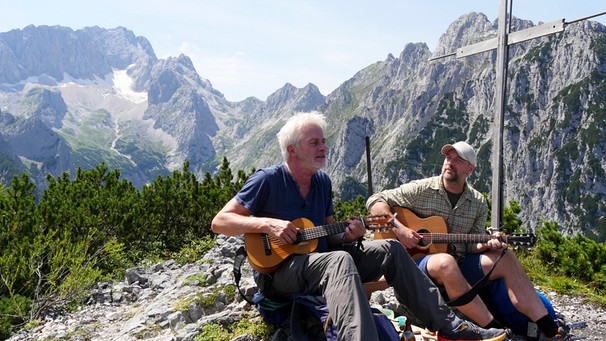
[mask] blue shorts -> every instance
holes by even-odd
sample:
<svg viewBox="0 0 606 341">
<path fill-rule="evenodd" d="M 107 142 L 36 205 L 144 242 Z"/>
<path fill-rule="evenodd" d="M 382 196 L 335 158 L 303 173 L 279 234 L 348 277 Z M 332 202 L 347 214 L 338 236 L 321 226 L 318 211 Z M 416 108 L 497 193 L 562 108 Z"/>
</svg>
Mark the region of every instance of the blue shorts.
<svg viewBox="0 0 606 341">
<path fill-rule="evenodd" d="M 467 254 L 463 260 L 458 263 L 461 272 L 466 279 L 472 286 L 483 278 L 484 274 L 481 265 L 481 260 L 480 258 L 481 254 Z M 427 275 L 427 263 L 429 258 L 433 255 L 428 255 L 423 257 L 416 260 L 417 264 L 423 272 Z M 448 299 L 444 287 L 438 286 L 444 298 Z"/>
</svg>

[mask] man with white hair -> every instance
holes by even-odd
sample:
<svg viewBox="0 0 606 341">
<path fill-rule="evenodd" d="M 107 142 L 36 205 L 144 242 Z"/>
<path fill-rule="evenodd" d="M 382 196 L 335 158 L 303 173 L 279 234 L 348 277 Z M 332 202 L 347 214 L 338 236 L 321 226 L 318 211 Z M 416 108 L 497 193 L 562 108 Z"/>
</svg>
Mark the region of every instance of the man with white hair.
<svg viewBox="0 0 606 341">
<path fill-rule="evenodd" d="M 419 180 L 412 181 L 394 189 L 385 190 L 368 197 L 367 206 L 371 214 L 382 214 L 391 213 L 393 208 L 406 208 L 422 219 L 430 217 L 442 217 L 447 225 L 447 233 L 464 234 L 486 234 L 486 224 L 488 212 L 487 202 L 483 195 L 468 184 L 467 179 L 475 169 L 477 161 L 476 151 L 467 143 L 461 141 L 442 146 L 441 152 L 445 157 L 442 167 L 441 175 Z M 497 263 L 490 275 L 489 280 L 503 280 L 512 304 L 519 311 L 535 322 L 548 340 L 561 340 L 564 331 L 560 330 L 540 297 L 537 293 L 519 261 L 513 252 L 506 252 L 507 244 L 501 241 L 499 233 L 494 233 L 493 238 L 489 237 L 478 243 L 473 242 L 463 243 L 458 240 L 450 244 L 446 252 L 423 255 L 415 260 L 421 269 L 440 287 L 451 300 L 457 299 L 469 291 L 472 285 L 480 281 Z M 485 327 L 502 327 L 493 316 L 480 297 L 476 295 L 471 301 L 457 307 L 464 314 L 479 325 Z M 398 221 L 399 228 L 392 228 L 393 233 L 404 246 L 412 252 L 422 241 L 423 236 L 416 230 Z"/>
</svg>

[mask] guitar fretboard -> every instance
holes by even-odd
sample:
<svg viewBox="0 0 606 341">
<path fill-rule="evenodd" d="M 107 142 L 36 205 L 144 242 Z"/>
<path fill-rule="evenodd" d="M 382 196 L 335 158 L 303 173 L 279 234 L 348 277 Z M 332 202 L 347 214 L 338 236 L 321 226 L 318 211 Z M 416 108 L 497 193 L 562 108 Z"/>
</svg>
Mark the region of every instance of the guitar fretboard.
<svg viewBox="0 0 606 341">
<path fill-rule="evenodd" d="M 326 236 L 337 234 L 344 232 L 346 228 L 349 224 L 346 222 L 337 222 L 339 223 L 334 223 L 306 228 L 300 231 L 295 242 L 296 243 L 309 240 L 315 239 Z M 387 219 L 385 216 L 372 216 L 361 219 L 366 226 L 368 227 L 369 224 L 380 226 L 388 226 L 385 224 L 382 225 L 375 222 Z"/>
<path fill-rule="evenodd" d="M 490 235 L 474 234 L 461 234 L 439 233 L 419 233 L 423 238 L 423 244 L 435 243 L 438 244 L 461 243 L 485 243 L 494 237 Z M 530 245 L 534 244 L 534 236 L 530 234 L 528 235 L 511 235 L 498 237 L 503 242 L 515 245 Z"/>
<path fill-rule="evenodd" d="M 493 237 L 489 235 L 471 234 L 460 234 L 438 233 L 419 233 L 426 240 L 435 243 L 469 243 L 476 242 L 474 243 L 486 242 Z"/>
<path fill-rule="evenodd" d="M 344 232 L 346 228 L 349 224 L 345 222 L 339 222 L 337 223 L 317 226 L 301 230 L 297 237 L 296 243 L 309 240 L 315 239 L 326 236 L 337 234 Z"/>
</svg>

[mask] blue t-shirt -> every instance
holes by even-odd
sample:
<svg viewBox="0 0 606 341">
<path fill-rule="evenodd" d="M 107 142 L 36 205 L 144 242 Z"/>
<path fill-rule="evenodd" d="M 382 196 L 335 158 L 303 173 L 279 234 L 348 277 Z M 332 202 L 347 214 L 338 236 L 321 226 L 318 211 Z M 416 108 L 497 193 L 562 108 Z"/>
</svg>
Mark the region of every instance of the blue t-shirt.
<svg viewBox="0 0 606 341">
<path fill-rule="evenodd" d="M 328 176 L 323 170 L 318 170 L 313 174 L 309 193 L 305 200 L 300 194 L 298 185 L 283 163 L 258 170 L 251 176 L 240 191 L 235 197 L 237 201 L 250 211 L 253 216 L 274 218 L 292 221 L 299 218 L 307 218 L 316 226 L 325 225 L 326 217 L 334 215 L 334 209 L 332 201 L 332 185 Z M 316 251 L 323 252 L 328 250 L 326 236 L 318 239 L 318 246 Z"/>
</svg>

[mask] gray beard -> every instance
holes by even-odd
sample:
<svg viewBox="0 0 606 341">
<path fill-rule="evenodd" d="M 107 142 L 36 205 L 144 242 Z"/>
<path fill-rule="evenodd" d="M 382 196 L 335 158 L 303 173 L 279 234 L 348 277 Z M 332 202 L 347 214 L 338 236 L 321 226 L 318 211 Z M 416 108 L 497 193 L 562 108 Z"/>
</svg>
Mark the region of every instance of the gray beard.
<svg viewBox="0 0 606 341">
<path fill-rule="evenodd" d="M 445 172 L 443 175 L 444 180 L 448 182 L 457 183 L 459 181 L 459 177 L 458 174 L 454 173 L 454 175 L 447 175 Z"/>
</svg>

